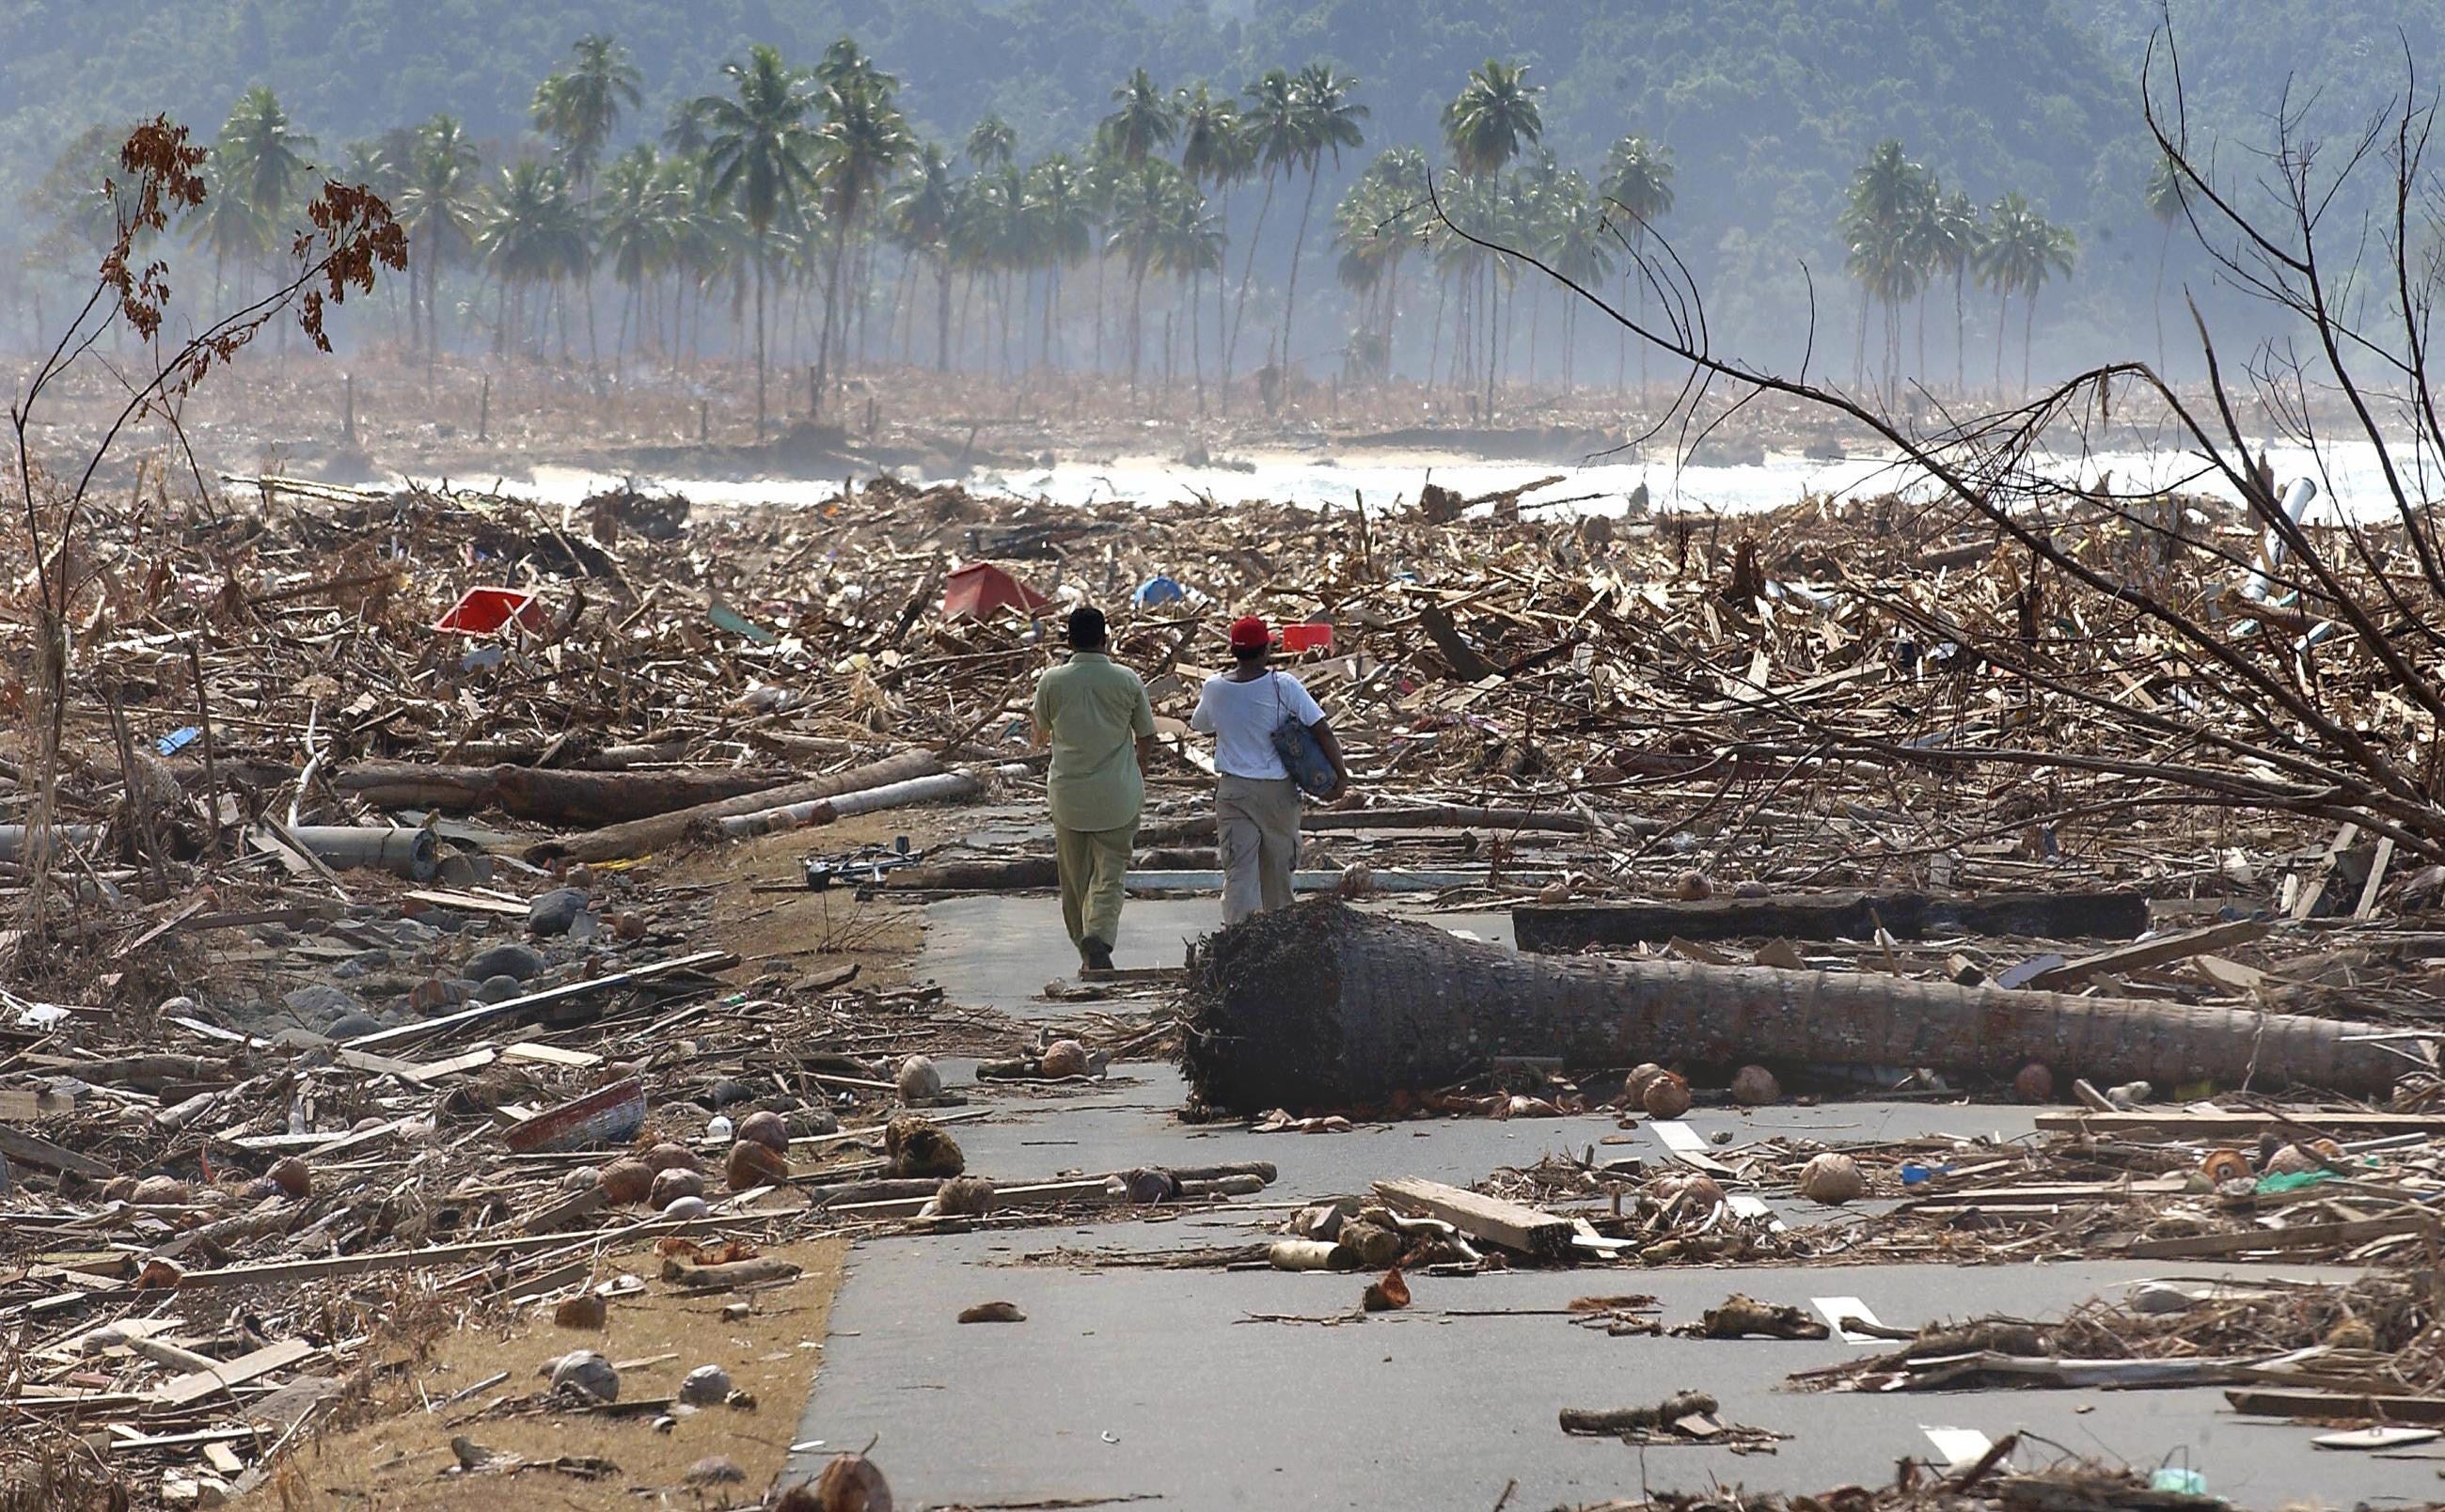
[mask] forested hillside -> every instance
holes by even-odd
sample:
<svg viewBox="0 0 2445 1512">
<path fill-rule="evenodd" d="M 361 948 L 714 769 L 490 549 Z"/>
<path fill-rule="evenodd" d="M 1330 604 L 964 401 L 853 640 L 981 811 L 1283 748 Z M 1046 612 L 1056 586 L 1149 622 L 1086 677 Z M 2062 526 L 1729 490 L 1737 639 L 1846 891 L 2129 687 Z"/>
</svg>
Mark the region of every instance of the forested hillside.
<svg viewBox="0 0 2445 1512">
<path fill-rule="evenodd" d="M 1761 354 L 1787 354 L 1814 275 L 1823 322 L 1847 330 L 1860 301 L 1844 278 L 1846 197 L 1878 142 L 1896 138 L 1929 186 L 1984 211 L 2011 194 L 2061 238 L 2071 271 L 2044 276 L 2051 311 L 2037 340 L 2067 360 L 2100 350 L 2151 300 L 2164 252 L 2177 285 L 2205 268 L 2167 241 L 2145 201 L 2154 157 L 2138 120 L 2138 69 L 2159 0 L 1654 0 L 1592 7 L 1583 0 L 1243 0 L 1213 7 L 1146 0 L 192 0 L 166 10 L 154 0 L 11 0 L 0 13 L 0 188 L 22 202 L 84 129 L 164 110 L 212 135 L 248 86 L 268 84 L 318 165 L 350 162 L 349 148 L 447 113 L 460 123 L 488 180 L 501 165 L 547 151 L 532 115 L 536 86 L 585 32 L 613 36 L 637 67 L 638 98 L 599 157 L 663 137 L 676 104 L 721 87 L 720 66 L 763 42 L 803 65 L 845 34 L 900 82 L 896 103 L 920 140 L 941 142 L 955 164 L 973 123 L 990 114 L 1009 121 L 1020 167 L 1059 150 L 1081 156 L 1120 84 L 1141 67 L 1164 92 L 1203 81 L 1236 95 L 1267 68 L 1328 62 L 1355 80 L 1363 140 L 1327 155 L 1319 169 L 1326 211 L 1384 147 L 1409 144 L 1446 163 L 1443 112 L 1471 71 L 1494 58 L 1523 68 L 1543 129 L 1518 160 L 1534 173 L 1577 170 L 1596 185 L 1614 143 L 1632 133 L 1670 157 L 1670 209 L 1653 218 L 1709 288 L 1720 329 Z M 2435 69 L 2445 0 L 2176 0 L 2187 80 L 2202 132 L 2264 139 L 2262 118 L 2291 76 L 2327 110 L 2372 108 L 2401 81 L 2403 49 Z M 1252 198 L 1215 195 L 1234 274 Z M 48 230 L 40 203 L 0 234 L 27 250 Z M 1288 252 L 1266 239 L 1258 272 L 1279 278 Z"/>
</svg>

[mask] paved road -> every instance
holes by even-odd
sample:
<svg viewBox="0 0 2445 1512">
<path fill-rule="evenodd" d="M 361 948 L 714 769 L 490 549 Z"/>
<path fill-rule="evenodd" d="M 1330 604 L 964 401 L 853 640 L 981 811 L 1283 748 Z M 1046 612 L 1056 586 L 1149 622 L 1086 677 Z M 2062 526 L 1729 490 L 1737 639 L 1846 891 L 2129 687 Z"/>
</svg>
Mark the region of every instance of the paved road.
<svg viewBox="0 0 2445 1512">
<path fill-rule="evenodd" d="M 1006 1180 L 1138 1166 L 1268 1159 L 1281 1169 L 1275 1187 L 1233 1210 L 1169 1221 L 888 1239 L 860 1245 L 832 1316 L 826 1363 L 797 1436 L 835 1449 L 868 1443 L 904 1505 L 1039 1503 L 1044 1499 L 1159 1497 L 1164 1507 L 1491 1508 L 1516 1480 L 1508 1506 L 1540 1508 L 1720 1484 L 1799 1492 L 1890 1478 L 1896 1459 L 1933 1453 L 1922 1425 L 2037 1434 L 2068 1451 L 2147 1465 L 2185 1456 L 2237 1505 L 2423 1503 L 2437 1492 L 2436 1464 L 2316 1451 L 2308 1430 L 2232 1416 L 2215 1390 L 1873 1395 L 1790 1392 L 1787 1374 L 1854 1354 L 1848 1343 L 1612 1338 L 1548 1313 L 1588 1294 L 1652 1293 L 1666 1322 L 1683 1321 L 1734 1291 L 1803 1307 L 1814 1297 L 1855 1296 L 1897 1327 L 1990 1313 L 2044 1316 L 2153 1275 L 2252 1273 L 2145 1263 L 1528 1271 L 1472 1278 L 1415 1277 L 1408 1314 L 1354 1316 L 1360 1279 L 1350 1276 L 1096 1266 L 1096 1255 L 1252 1243 L 1297 1200 L 1362 1190 L 1376 1178 L 1413 1173 L 1464 1184 L 1551 1150 L 1582 1150 L 1616 1129 L 1611 1118 L 1403 1124 L 1335 1135 L 1264 1135 L 1180 1125 L 1181 1086 L 1171 1067 L 1129 1065 L 1096 1092 L 1059 1100 L 983 1092 L 1003 1116 L 960 1127 L 971 1167 Z M 1688 1122 L 1742 1140 L 1793 1129 L 1849 1143 L 1930 1133 L 2010 1139 L 2030 1131 L 2027 1110 L 1840 1102 L 1745 1112 L 1700 1109 Z M 1052 901 L 1021 899 L 939 918 L 926 968 L 961 1001 L 988 1001 L 998 980 L 1036 985 L 1066 968 L 1022 950 Z M 1714 1392 L 1727 1419 L 1792 1435 L 1770 1455 L 1567 1438 L 1555 1424 L 1558 1408 L 1646 1404 L 1682 1388 Z M 1029 1316 L 1020 1325 L 957 1325 L 960 1309 L 990 1298 L 1015 1300 Z M 1662 1163 L 1663 1149 L 1647 1129 L 1607 1152 Z M 1133 903 L 1138 940 L 1157 937 L 1169 916 Z M 1792 1221 L 1823 1222 L 1825 1209 L 1788 1204 Z M 954 1085 L 969 1079 L 966 1063 L 945 1063 Z M 2021 1463 L 2044 1463 L 2033 1439 Z"/>
</svg>

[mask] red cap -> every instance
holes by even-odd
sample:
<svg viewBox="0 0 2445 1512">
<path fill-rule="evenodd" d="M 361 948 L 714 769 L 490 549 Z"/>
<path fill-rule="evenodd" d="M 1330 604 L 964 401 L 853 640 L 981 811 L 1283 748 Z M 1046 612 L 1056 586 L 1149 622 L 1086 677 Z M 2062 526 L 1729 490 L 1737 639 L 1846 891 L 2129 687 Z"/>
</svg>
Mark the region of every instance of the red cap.
<svg viewBox="0 0 2445 1512">
<path fill-rule="evenodd" d="M 1270 645 L 1271 636 L 1266 623 L 1260 616 L 1249 615 L 1235 620 L 1229 628 L 1229 644 L 1234 650 L 1262 648 Z"/>
</svg>

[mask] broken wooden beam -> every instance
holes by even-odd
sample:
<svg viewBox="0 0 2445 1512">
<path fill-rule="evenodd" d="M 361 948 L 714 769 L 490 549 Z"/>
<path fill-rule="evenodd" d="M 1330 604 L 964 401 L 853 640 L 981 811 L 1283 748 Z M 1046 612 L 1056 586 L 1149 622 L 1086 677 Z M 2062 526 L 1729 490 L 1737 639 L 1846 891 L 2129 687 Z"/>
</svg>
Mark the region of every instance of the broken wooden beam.
<svg viewBox="0 0 2445 1512">
<path fill-rule="evenodd" d="M 1595 945 L 1662 944 L 1675 938 L 1696 941 L 1775 937 L 1817 941 L 1874 939 L 1879 925 L 1896 940 L 1919 940 L 1954 933 L 2024 937 L 2134 939 L 2150 927 L 2148 900 L 2139 893 L 2108 891 L 1946 896 L 1922 893 L 1841 893 L 1763 899 L 1717 899 L 1699 902 L 1597 902 L 1517 905 L 1512 910 L 1515 938 L 1521 951 L 1565 955 Z"/>
<path fill-rule="evenodd" d="M 2081 957 L 2033 975 L 2023 985 L 2038 990 L 2063 990 L 2080 984 L 2093 977 L 2157 967 L 2255 941 L 2267 933 L 2270 925 L 2266 921 L 2244 919 L 2168 934 Z"/>
<path fill-rule="evenodd" d="M 1373 1191 L 1395 1208 L 1445 1222 L 1467 1235 L 1516 1253 L 1552 1259 L 1568 1257 L 1577 1229 L 1571 1220 L 1519 1204 L 1425 1179 L 1405 1178 L 1373 1182 Z"/>
</svg>

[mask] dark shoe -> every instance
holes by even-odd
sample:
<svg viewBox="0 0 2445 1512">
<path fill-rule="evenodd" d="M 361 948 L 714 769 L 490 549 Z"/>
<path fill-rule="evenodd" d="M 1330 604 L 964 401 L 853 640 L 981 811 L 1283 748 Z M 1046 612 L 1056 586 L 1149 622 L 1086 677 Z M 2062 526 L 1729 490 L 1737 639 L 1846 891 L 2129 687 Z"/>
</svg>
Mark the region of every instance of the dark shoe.
<svg viewBox="0 0 2445 1512">
<path fill-rule="evenodd" d="M 1091 970 L 1107 971 L 1113 969 L 1112 947 L 1095 937 L 1088 937 L 1080 940 L 1079 946 L 1086 967 Z"/>
</svg>

